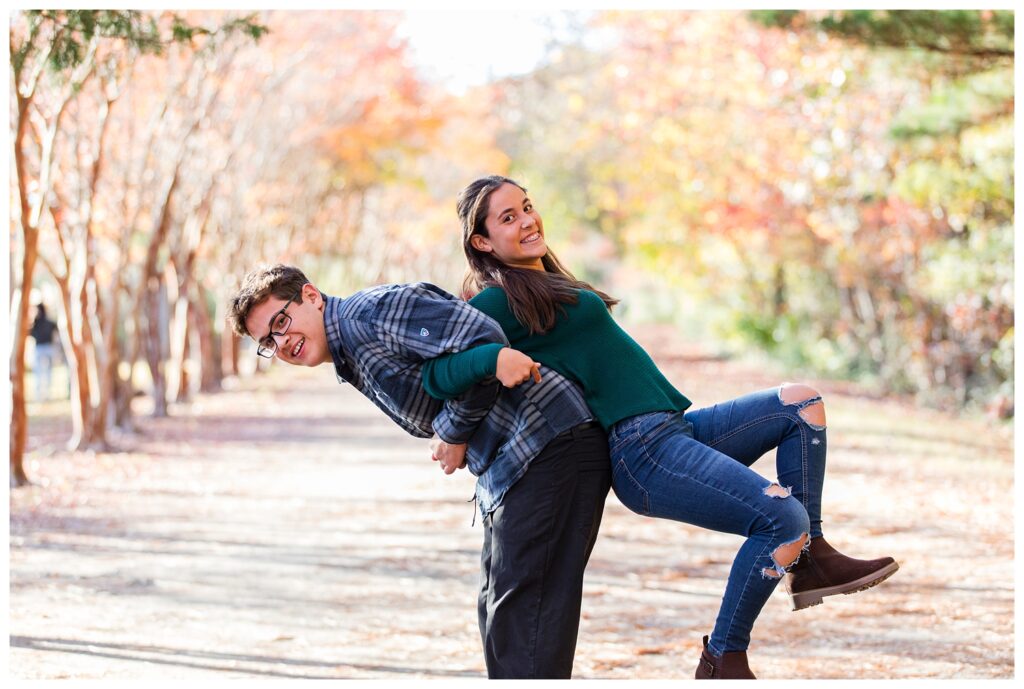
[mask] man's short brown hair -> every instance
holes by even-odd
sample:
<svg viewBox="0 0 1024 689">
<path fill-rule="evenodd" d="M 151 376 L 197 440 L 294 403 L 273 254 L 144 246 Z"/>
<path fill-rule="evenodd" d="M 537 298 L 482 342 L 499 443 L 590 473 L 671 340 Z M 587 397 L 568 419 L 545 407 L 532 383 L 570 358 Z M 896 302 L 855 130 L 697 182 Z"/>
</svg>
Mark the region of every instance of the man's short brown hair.
<svg viewBox="0 0 1024 689">
<path fill-rule="evenodd" d="M 280 264 L 269 266 L 261 266 L 254 269 L 245 276 L 238 290 L 229 302 L 227 320 L 234 332 L 241 337 L 252 336 L 246 326 L 246 321 L 251 310 L 270 297 L 288 300 L 295 300 L 303 286 L 310 282 L 301 270 L 293 266 Z"/>
</svg>

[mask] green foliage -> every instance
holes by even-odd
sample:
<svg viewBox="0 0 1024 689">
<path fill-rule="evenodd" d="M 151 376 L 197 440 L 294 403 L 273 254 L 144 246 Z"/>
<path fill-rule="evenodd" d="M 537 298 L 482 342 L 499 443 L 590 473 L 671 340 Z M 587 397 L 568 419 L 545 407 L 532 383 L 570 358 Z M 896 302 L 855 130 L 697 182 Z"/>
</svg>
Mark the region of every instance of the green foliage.
<svg viewBox="0 0 1024 689">
<path fill-rule="evenodd" d="M 1001 67 L 937 84 L 924 105 L 909 108 L 895 116 L 890 132 L 895 139 L 909 139 L 925 136 L 959 136 L 965 129 L 996 118 L 1013 116 L 1013 90 L 1012 68 Z"/>
<path fill-rule="evenodd" d="M 215 37 L 219 35 L 227 37 L 237 33 L 247 36 L 257 41 L 268 32 L 269 28 L 256 22 L 254 14 L 239 18 L 230 19 L 222 25 L 213 29 L 189 24 L 184 18 L 176 14 L 172 16 L 171 29 L 171 41 L 179 43 L 192 43 L 199 36 Z"/>
<path fill-rule="evenodd" d="M 922 49 L 946 54 L 982 58 L 1012 58 L 1014 54 L 1014 11 L 953 10 L 947 11 L 917 10 L 836 10 L 825 12 L 778 11 L 752 11 L 750 17 L 765 26 L 793 29 L 804 28 L 817 28 L 833 36 L 858 42 L 868 46 L 904 49 Z"/>
<path fill-rule="evenodd" d="M 931 244 L 923 252 L 923 268 L 919 275 L 919 287 L 922 293 L 937 303 L 950 304 L 965 296 L 977 297 L 988 310 L 995 304 L 1012 304 L 1013 264 L 1004 258 L 1013 254 L 1014 241 L 1012 224 L 951 237 Z"/>
<path fill-rule="evenodd" d="M 26 58 L 35 47 L 37 38 L 49 37 L 49 52 L 46 65 L 54 72 L 73 70 L 85 59 L 86 47 L 94 37 L 122 40 L 141 52 L 160 55 L 168 45 L 175 43 L 192 43 L 199 35 L 214 39 L 240 33 L 258 41 L 269 29 L 256 21 L 256 14 L 230 19 L 220 26 L 211 28 L 193 25 L 178 14 L 171 15 L 169 34 L 163 34 L 157 16 L 137 10 L 26 10 L 24 14 L 29 26 L 28 40 L 12 48 L 12 64 L 16 73 L 20 71 Z"/>
<path fill-rule="evenodd" d="M 41 27 L 48 26 L 52 30 L 51 49 L 48 59 L 48 66 L 56 72 L 75 68 L 84 58 L 85 45 L 96 36 L 125 39 L 143 52 L 160 53 L 163 47 L 155 17 L 136 11 L 82 10 L 29 10 L 25 13 L 35 35 Z"/>
</svg>

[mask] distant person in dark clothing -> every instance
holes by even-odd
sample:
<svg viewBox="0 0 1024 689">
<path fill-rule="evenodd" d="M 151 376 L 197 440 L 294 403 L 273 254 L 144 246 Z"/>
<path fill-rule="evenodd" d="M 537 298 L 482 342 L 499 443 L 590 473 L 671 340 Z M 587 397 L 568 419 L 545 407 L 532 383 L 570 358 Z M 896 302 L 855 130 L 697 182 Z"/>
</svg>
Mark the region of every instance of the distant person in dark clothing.
<svg viewBox="0 0 1024 689">
<path fill-rule="evenodd" d="M 55 356 L 55 342 L 58 331 L 57 324 L 47 317 L 44 304 L 37 304 L 35 318 L 30 333 L 35 342 L 33 371 L 35 375 L 36 400 L 45 400 L 50 398 L 52 378 L 52 369 Z"/>
</svg>

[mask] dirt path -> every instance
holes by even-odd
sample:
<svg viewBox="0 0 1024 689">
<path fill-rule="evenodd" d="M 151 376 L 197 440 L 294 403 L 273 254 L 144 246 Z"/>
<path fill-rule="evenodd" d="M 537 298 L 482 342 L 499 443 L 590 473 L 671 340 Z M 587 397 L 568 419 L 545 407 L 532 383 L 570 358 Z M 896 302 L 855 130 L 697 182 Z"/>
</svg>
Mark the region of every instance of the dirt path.
<svg viewBox="0 0 1024 689">
<path fill-rule="evenodd" d="M 146 433 L 118 454 L 71 454 L 55 450 L 38 422 L 28 466 L 37 486 L 12 491 L 10 547 L 10 676 L 18 679 L 269 678 L 428 678 L 484 676 L 474 613 L 481 526 L 471 527 L 473 477 L 464 471 L 447 478 L 430 461 L 426 443 L 406 436 L 358 394 L 334 383 L 328 370 L 278 369 L 177 410 L 175 418 L 143 421 Z M 901 572 L 877 588 L 794 613 L 780 587 L 754 629 L 751 667 L 764 678 L 1013 678 L 1014 669 L 1013 467 L 1011 430 L 852 394 L 848 387 L 809 380 L 825 390 L 828 407 L 830 458 L 825 497 L 825 529 L 831 540 L 852 555 L 897 557 Z M 709 632 L 739 538 L 631 515 L 611 496 L 588 574 L 575 674 L 579 678 L 691 678 L 703 634 Z M 651 330 L 641 338 L 687 395 L 701 405 L 779 382 L 771 373 L 687 354 L 656 354 L 669 346 L 663 331 Z M 754 468 L 770 476 L 773 462 L 765 457 Z"/>
</svg>

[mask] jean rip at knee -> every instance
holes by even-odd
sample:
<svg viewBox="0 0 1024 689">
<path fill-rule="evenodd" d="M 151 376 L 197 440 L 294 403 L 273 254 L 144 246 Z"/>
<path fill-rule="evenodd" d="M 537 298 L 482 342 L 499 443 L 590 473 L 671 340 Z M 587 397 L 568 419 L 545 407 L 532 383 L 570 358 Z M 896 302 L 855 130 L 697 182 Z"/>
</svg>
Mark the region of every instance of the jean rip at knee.
<svg viewBox="0 0 1024 689">
<path fill-rule="evenodd" d="M 826 422 L 824 402 L 822 397 L 818 391 L 808 386 L 800 384 L 784 383 L 778 389 L 778 399 L 784 406 L 794 407 L 802 421 L 814 431 L 826 431 Z"/>
<path fill-rule="evenodd" d="M 789 520 L 787 531 L 792 534 L 797 528 L 801 530 L 799 536 L 794 539 L 787 540 L 773 549 L 771 553 L 771 566 L 762 568 L 761 573 L 764 578 L 780 579 L 798 561 L 802 553 L 809 548 L 811 539 L 807 529 L 808 525 L 801 522 L 798 526 L 795 520 Z M 785 500 L 792 499 L 792 487 L 785 487 L 773 482 L 764 488 L 763 494 L 776 499 Z"/>
<path fill-rule="evenodd" d="M 811 540 L 808 532 L 804 532 L 796 539 L 778 546 L 771 554 L 772 566 L 763 568 L 761 572 L 763 579 L 780 579 L 798 562 L 802 554 L 809 549 Z"/>
</svg>

